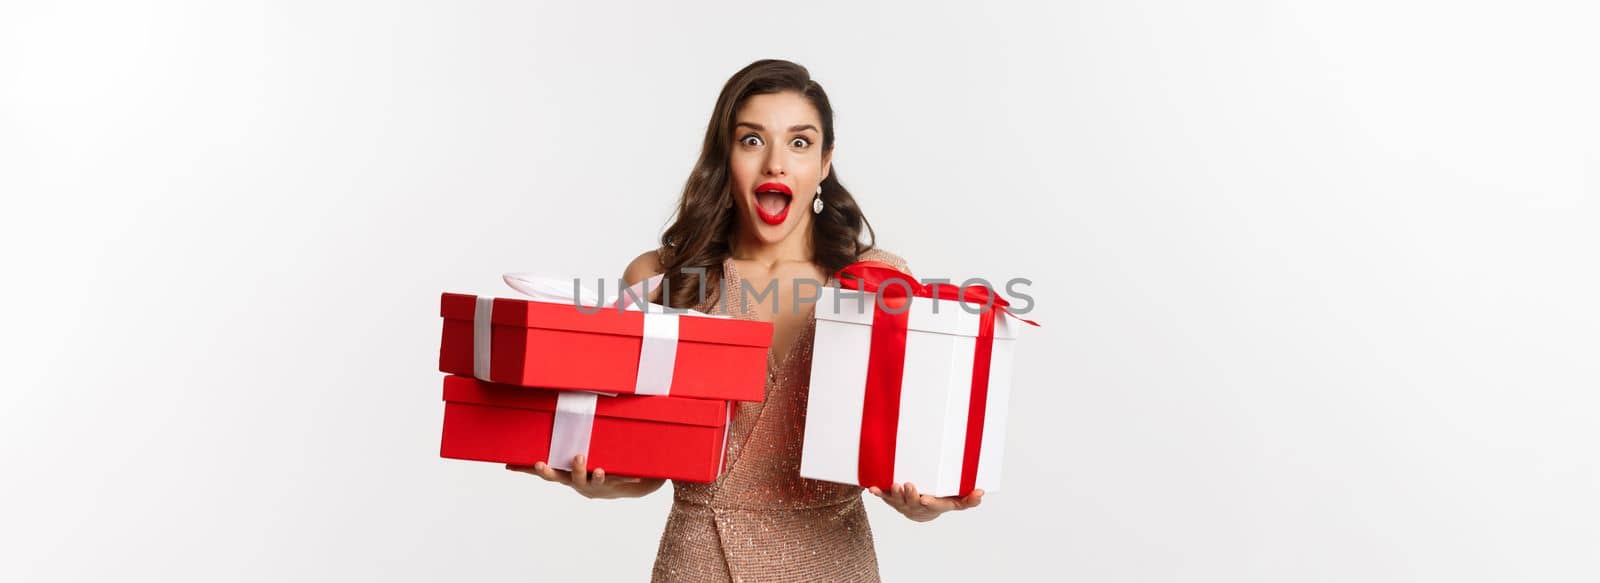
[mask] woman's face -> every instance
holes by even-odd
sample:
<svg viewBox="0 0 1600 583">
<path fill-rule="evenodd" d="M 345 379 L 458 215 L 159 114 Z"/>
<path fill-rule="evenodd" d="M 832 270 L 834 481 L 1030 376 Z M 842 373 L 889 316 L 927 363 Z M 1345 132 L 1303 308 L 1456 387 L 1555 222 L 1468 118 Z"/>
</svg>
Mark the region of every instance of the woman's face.
<svg viewBox="0 0 1600 583">
<path fill-rule="evenodd" d="M 820 118 L 816 110 L 804 96 L 794 91 L 750 96 L 735 115 L 729 164 L 733 197 L 745 232 L 768 244 L 782 241 L 801 228 L 809 228 L 813 201 L 818 187 L 830 169 L 831 152 L 823 152 Z"/>
</svg>

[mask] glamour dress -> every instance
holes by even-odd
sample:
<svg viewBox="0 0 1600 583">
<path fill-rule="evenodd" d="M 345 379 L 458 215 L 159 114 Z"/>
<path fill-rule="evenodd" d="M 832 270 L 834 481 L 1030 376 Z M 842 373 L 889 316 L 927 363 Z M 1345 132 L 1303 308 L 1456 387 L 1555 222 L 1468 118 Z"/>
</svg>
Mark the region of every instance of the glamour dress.
<svg viewBox="0 0 1600 583">
<path fill-rule="evenodd" d="M 799 468 L 815 326 L 815 318 L 810 318 L 786 356 L 769 354 L 765 401 L 757 403 L 739 402 L 736 406 L 727 443 L 727 467 L 713 484 L 673 481 L 674 503 L 661 539 L 652 581 L 879 581 L 878 566 L 861 487 L 800 478 Z M 723 262 L 723 285 L 712 284 L 700 311 L 747 319 L 758 319 L 739 297 L 741 280 L 731 259 Z M 859 259 L 882 261 L 909 273 L 903 259 L 881 250 L 869 250 Z"/>
</svg>

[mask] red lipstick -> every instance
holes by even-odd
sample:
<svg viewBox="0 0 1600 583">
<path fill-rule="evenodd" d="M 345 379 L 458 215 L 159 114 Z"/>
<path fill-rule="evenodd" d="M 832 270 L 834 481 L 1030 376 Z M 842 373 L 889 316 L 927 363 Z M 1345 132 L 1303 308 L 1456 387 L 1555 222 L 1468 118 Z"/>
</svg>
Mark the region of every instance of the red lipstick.
<svg viewBox="0 0 1600 583">
<path fill-rule="evenodd" d="M 782 224 L 786 219 L 792 197 L 792 192 L 788 186 L 777 182 L 766 182 L 754 188 L 755 198 L 755 206 L 757 213 L 763 221 L 770 225 Z"/>
</svg>

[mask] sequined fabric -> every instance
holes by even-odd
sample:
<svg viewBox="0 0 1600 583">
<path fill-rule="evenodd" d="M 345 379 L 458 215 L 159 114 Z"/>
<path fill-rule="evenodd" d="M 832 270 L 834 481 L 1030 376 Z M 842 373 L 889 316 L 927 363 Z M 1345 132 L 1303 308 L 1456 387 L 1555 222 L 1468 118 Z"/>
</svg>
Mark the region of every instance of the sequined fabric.
<svg viewBox="0 0 1600 583">
<path fill-rule="evenodd" d="M 660 542 L 652 580 L 657 582 L 756 581 L 879 581 L 878 565 L 860 487 L 805 479 L 798 475 L 816 320 L 811 319 L 782 360 L 769 352 L 765 402 L 738 402 L 729 433 L 727 449 L 728 466 L 716 482 L 708 484 L 674 481 L 674 504 Z M 723 263 L 723 281 L 697 310 L 747 319 L 758 317 L 737 298 L 741 281 L 731 259 Z M 873 249 L 859 259 L 883 261 L 909 273 L 904 261 L 893 254 Z"/>
</svg>

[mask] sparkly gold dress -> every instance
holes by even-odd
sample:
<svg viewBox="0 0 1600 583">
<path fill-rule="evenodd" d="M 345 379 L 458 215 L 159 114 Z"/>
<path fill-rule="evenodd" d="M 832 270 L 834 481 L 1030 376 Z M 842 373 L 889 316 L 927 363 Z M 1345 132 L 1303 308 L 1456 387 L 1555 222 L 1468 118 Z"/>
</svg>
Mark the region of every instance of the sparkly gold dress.
<svg viewBox="0 0 1600 583">
<path fill-rule="evenodd" d="M 674 503 L 661 539 L 652 579 L 659 582 L 772 581 L 879 581 L 878 566 L 860 486 L 804 479 L 798 476 L 815 326 L 813 317 L 781 361 L 769 352 L 765 402 L 738 402 L 729 432 L 726 468 L 717 481 L 709 484 L 674 481 Z M 743 319 L 757 319 L 737 296 L 741 281 L 731 259 L 723 262 L 723 286 L 711 285 L 711 290 L 733 290 L 733 294 L 711 293 L 697 311 L 726 314 Z M 859 259 L 882 261 L 909 273 L 903 259 L 881 250 L 869 250 Z M 723 296 L 733 295 L 725 306 Z"/>
</svg>

